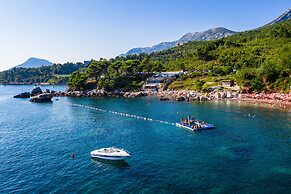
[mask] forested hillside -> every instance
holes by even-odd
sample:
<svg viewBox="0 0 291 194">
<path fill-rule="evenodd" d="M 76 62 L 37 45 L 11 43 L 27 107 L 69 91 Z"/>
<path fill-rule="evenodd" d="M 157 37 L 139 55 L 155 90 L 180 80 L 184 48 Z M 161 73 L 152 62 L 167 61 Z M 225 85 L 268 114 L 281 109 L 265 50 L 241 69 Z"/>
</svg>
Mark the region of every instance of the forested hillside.
<svg viewBox="0 0 291 194">
<path fill-rule="evenodd" d="M 174 84 L 178 85 L 177 89 L 181 88 L 186 89 L 193 89 L 197 82 L 199 83 L 197 89 L 201 90 L 206 81 L 215 81 L 221 78 L 233 79 L 241 86 L 257 91 L 289 91 L 291 80 L 290 76 L 291 72 L 291 20 L 254 30 L 240 33 L 235 35 L 212 41 L 195 41 L 167 50 L 150 54 L 131 55 L 124 57 L 116 57 L 115 59 L 94 61 L 87 69 L 75 72 L 71 76 L 69 82 L 70 89 L 83 89 L 95 87 L 102 88 L 107 90 L 122 89 L 136 89 L 140 87 L 145 79 L 150 75 L 149 72 L 179 70 L 183 69 L 189 72 Z"/>
<path fill-rule="evenodd" d="M 0 72 L 0 83 L 5 84 L 31 84 L 35 83 L 46 82 L 54 84 L 65 84 L 67 81 L 70 74 L 75 71 L 88 66 L 90 64 L 78 63 L 67 63 L 63 64 L 54 64 L 50 66 L 45 66 L 34 68 L 28 68 L 16 67 L 6 71 Z"/>
</svg>

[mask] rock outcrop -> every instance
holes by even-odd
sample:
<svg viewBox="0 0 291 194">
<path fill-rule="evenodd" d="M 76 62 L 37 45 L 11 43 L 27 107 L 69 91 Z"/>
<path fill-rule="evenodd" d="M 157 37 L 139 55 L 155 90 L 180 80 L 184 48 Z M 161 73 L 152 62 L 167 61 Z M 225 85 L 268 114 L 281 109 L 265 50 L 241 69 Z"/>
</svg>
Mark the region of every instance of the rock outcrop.
<svg viewBox="0 0 291 194">
<path fill-rule="evenodd" d="M 125 97 L 132 98 L 136 97 L 147 96 L 147 93 L 140 91 L 138 92 L 126 92 L 123 96 Z"/>
<path fill-rule="evenodd" d="M 176 98 L 176 101 L 185 101 L 186 100 L 185 97 L 181 96 L 180 96 Z"/>
<path fill-rule="evenodd" d="M 30 92 L 24 92 L 22 93 L 21 93 L 17 95 L 14 96 L 14 98 L 30 98 Z"/>
<path fill-rule="evenodd" d="M 36 96 L 34 96 L 30 98 L 30 102 L 52 102 L 53 94 L 49 93 L 43 93 L 41 94 L 40 94 Z"/>
<path fill-rule="evenodd" d="M 35 96 L 42 93 L 42 91 L 40 87 L 37 87 L 33 89 L 31 93 L 31 96 Z"/>
</svg>

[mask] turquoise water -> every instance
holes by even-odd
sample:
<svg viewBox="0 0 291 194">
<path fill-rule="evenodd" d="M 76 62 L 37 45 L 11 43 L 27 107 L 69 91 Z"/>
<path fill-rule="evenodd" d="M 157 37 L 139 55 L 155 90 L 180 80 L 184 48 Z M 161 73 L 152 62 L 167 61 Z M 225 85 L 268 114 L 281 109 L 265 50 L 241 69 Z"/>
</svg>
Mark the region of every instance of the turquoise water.
<svg viewBox="0 0 291 194">
<path fill-rule="evenodd" d="M 154 98 L 138 98 L 134 99 L 116 98 L 60 98 L 52 103 L 41 104 L 31 103 L 26 99 L 14 99 L 13 95 L 25 91 L 30 91 L 33 86 L 0 86 L 0 193 L 16 192 L 29 193 L 57 192 L 126 193 L 290 193 L 291 189 L 291 121 L 291 113 L 283 110 L 256 107 L 224 102 L 185 103 L 173 102 L 161 102 Z M 165 124 L 135 119 L 84 108 L 71 106 L 66 103 L 73 103 L 152 118 L 170 122 L 174 122 L 183 116 L 194 114 L 198 117 L 216 125 L 216 129 L 196 133 Z M 131 157 L 122 163 L 115 163 L 96 160 L 91 160 L 89 153 L 96 148 L 114 146 L 130 150 Z M 59 90 L 65 88 L 60 86 L 52 89 Z M 75 153 L 75 160 L 71 158 L 71 153 Z"/>
</svg>

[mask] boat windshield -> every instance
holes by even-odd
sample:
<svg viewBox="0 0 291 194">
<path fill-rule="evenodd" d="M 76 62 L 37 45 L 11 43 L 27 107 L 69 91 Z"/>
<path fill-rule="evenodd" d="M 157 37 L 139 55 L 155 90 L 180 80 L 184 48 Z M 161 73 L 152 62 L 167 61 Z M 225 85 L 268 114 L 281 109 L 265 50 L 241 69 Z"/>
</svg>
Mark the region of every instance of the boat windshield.
<svg viewBox="0 0 291 194">
<path fill-rule="evenodd" d="M 106 153 L 120 152 L 121 151 L 115 148 L 103 148 L 105 149 L 99 151 Z"/>
</svg>

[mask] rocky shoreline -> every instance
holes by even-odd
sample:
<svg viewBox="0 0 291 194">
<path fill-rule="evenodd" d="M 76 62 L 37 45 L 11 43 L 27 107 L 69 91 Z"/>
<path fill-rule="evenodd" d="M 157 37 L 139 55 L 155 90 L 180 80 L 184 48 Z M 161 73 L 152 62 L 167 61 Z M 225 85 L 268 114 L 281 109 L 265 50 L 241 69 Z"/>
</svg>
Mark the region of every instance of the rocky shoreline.
<svg viewBox="0 0 291 194">
<path fill-rule="evenodd" d="M 286 106 L 291 106 L 291 93 L 287 94 L 275 93 L 260 93 L 246 94 L 235 91 L 220 90 L 207 93 L 203 93 L 195 91 L 187 90 L 170 90 L 158 92 L 146 91 L 125 92 L 117 90 L 112 92 L 101 90 L 75 91 L 51 91 L 47 90 L 43 93 L 42 91 L 37 88 L 35 88 L 31 93 L 27 92 L 16 95 L 15 98 L 29 98 L 30 96 L 30 101 L 35 102 L 44 102 L 51 101 L 51 97 L 78 97 L 82 98 L 87 97 L 121 97 L 132 98 L 146 96 L 154 96 L 159 97 L 160 101 L 202 101 L 223 100 L 227 100 L 264 103 L 265 104 L 278 104 Z"/>
<path fill-rule="evenodd" d="M 56 97 L 124 97 L 131 98 L 144 96 L 148 96 L 148 93 L 144 91 L 130 92 L 117 91 L 110 92 L 103 90 L 90 90 L 88 91 L 68 91 L 64 92 L 60 91 L 51 91 L 52 94 Z"/>
<path fill-rule="evenodd" d="M 291 107 L 291 93 L 287 94 L 275 93 L 266 94 L 268 93 L 259 93 L 247 94 L 241 93 L 237 91 L 215 91 L 207 93 L 203 93 L 195 91 L 183 90 L 179 90 L 177 91 L 171 90 L 159 92 L 142 91 L 132 92 L 128 92 L 118 91 L 110 92 L 102 90 L 91 90 L 89 91 L 69 91 L 65 92 L 57 91 L 59 92 L 52 91 L 52 94 L 56 97 L 60 97 L 64 96 L 71 97 L 121 97 L 132 98 L 146 96 L 157 96 L 162 101 L 201 101 L 224 100 L 233 100 L 254 102 L 265 103 L 269 104 L 280 103 Z"/>
<path fill-rule="evenodd" d="M 181 101 L 208 101 L 213 100 L 232 99 L 237 98 L 240 96 L 239 92 L 224 91 L 220 91 L 205 93 L 201 93 L 196 91 L 192 91 L 181 90 L 177 91 L 166 91 L 158 93 L 158 95 L 160 98 L 160 100 L 166 101 L 164 100 Z"/>
<path fill-rule="evenodd" d="M 131 98 L 145 96 L 157 96 L 164 100 L 183 101 L 198 101 L 196 100 L 203 101 L 212 100 L 235 99 L 241 99 L 246 98 L 272 100 L 291 102 L 291 93 L 287 94 L 275 93 L 266 94 L 268 93 L 262 93 L 244 94 L 237 91 L 233 92 L 234 91 L 216 91 L 207 93 L 203 93 L 195 91 L 189 90 L 171 90 L 159 92 L 140 91 L 132 92 L 128 92 L 118 91 L 110 92 L 102 90 L 92 90 L 88 91 L 68 91 L 64 92 L 58 91 L 51 91 L 52 94 L 57 97 L 61 96 L 76 97 L 104 97 L 108 96 L 115 97 L 126 97 Z"/>
<path fill-rule="evenodd" d="M 202 93 L 195 91 L 182 91 L 184 90 L 174 91 L 170 90 L 161 92 L 140 91 L 132 92 L 128 92 L 118 91 L 110 92 L 102 90 L 91 90 L 89 91 L 68 91 L 64 92 L 58 91 L 51 91 L 52 94 L 56 97 L 65 97 L 63 96 L 72 97 L 123 97 L 132 98 L 146 96 L 155 96 L 159 97 L 161 101 L 171 100 L 172 101 L 205 101 L 217 99 L 229 99 L 238 98 L 240 94 L 238 93 L 240 92 L 235 92 L 223 91 L 206 93 Z"/>
</svg>

